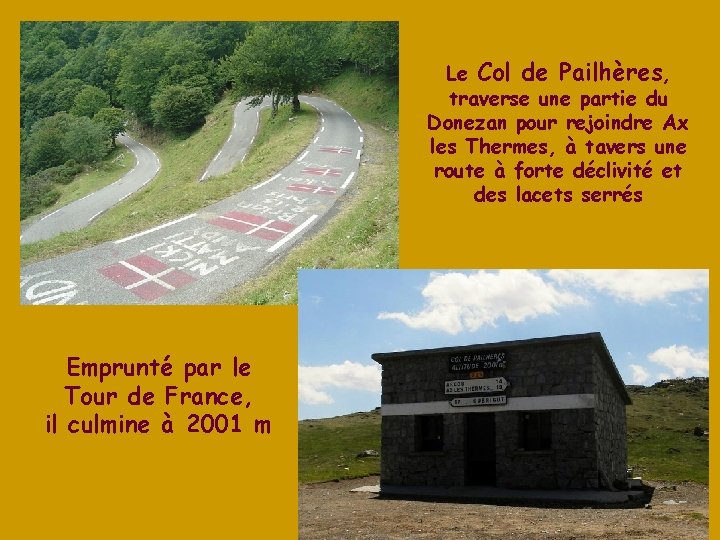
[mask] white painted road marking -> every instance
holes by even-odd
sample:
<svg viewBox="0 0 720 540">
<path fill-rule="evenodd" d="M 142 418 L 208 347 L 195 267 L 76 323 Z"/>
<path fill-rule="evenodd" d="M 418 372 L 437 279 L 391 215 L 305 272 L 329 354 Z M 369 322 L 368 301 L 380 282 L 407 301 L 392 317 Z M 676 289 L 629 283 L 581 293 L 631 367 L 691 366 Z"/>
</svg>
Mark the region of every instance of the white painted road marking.
<svg viewBox="0 0 720 540">
<path fill-rule="evenodd" d="M 139 281 L 125 287 L 126 290 L 130 290 L 149 282 L 154 282 L 174 292 L 175 287 L 159 279 L 157 279 L 174 271 L 173 267 L 168 268 L 155 275 L 150 274 L 140 268 L 121 260 L 119 264 L 143 276 L 145 279 Z"/>
<path fill-rule="evenodd" d="M 318 215 L 312 215 L 304 222 L 278 242 L 266 250 L 271 253 L 274 252 L 291 239 L 298 235 L 301 231 L 311 224 L 316 218 L 317 220 Z"/>
<path fill-rule="evenodd" d="M 309 151 L 305 151 L 297 160 L 297 162 L 300 162 L 308 155 Z"/>
<path fill-rule="evenodd" d="M 131 236 L 115 241 L 114 244 L 120 244 L 143 236 L 181 222 L 194 217 L 198 214 L 194 213 L 185 216 L 181 218 L 175 220 L 141 232 Z"/>
<path fill-rule="evenodd" d="M 346 180 L 341 186 L 341 189 L 344 189 L 349 185 L 355 174 L 354 170 L 353 172 L 350 173 L 350 174 Z"/>
<path fill-rule="evenodd" d="M 58 209 L 40 219 L 39 221 L 41 221 L 45 219 L 50 217 L 55 214 L 61 210 L 63 209 L 61 208 Z"/>
<path fill-rule="evenodd" d="M 218 218 L 239 223 L 246 225 L 252 226 L 254 228 L 245 232 L 246 235 L 250 235 L 260 230 L 268 230 L 273 232 L 285 234 L 287 231 L 282 230 L 273 228 L 268 225 L 272 223 L 279 220 L 270 219 L 264 223 L 258 224 L 236 218 L 231 217 L 224 215 L 219 215 Z"/>
<path fill-rule="evenodd" d="M 276 179 L 281 176 L 280 172 L 269 179 L 251 188 L 253 190 L 259 189 L 260 188 Z"/>
</svg>

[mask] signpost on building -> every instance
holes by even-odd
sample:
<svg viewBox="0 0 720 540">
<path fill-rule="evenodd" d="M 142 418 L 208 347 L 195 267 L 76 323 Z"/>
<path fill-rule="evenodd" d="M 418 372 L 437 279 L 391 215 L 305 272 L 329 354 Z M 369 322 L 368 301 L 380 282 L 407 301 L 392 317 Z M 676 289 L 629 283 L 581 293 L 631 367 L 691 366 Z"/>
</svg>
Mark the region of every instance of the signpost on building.
<svg viewBox="0 0 720 540">
<path fill-rule="evenodd" d="M 458 394 L 481 393 L 491 393 L 504 391 L 509 385 L 508 381 L 503 377 L 494 377 L 496 378 L 474 379 L 469 379 L 445 381 L 445 394 Z"/>
<path fill-rule="evenodd" d="M 499 395 L 497 396 L 486 396 L 468 397 L 454 398 L 450 401 L 450 405 L 454 407 L 471 406 L 498 405 L 503 405 L 507 403 L 507 395 Z"/>
<path fill-rule="evenodd" d="M 461 354 L 456 354 L 448 356 L 449 366 L 449 372 L 454 373 L 464 373 L 482 370 L 505 369 L 507 365 L 508 356 L 506 351 L 479 351 L 475 352 L 465 352 Z"/>
</svg>

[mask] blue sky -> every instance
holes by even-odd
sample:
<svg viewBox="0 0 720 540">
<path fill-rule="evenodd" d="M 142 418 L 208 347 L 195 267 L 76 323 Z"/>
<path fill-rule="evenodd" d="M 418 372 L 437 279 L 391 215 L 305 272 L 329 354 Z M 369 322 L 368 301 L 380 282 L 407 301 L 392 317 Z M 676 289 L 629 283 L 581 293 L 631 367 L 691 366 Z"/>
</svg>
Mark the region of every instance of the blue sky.
<svg viewBox="0 0 720 540">
<path fill-rule="evenodd" d="M 380 368 L 371 358 L 372 353 L 464 345 L 600 331 L 626 384 L 649 384 L 672 377 L 708 376 L 708 272 L 704 270 L 554 270 L 546 271 L 502 270 L 498 271 L 418 270 L 302 270 L 299 277 L 299 418 L 320 418 L 370 410 L 380 405 Z"/>
</svg>

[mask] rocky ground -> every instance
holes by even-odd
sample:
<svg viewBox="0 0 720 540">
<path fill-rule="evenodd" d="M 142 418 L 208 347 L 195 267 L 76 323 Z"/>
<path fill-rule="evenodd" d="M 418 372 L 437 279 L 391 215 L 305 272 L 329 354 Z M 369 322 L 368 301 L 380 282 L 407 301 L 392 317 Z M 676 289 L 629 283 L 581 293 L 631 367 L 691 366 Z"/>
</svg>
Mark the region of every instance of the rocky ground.
<svg viewBox="0 0 720 540">
<path fill-rule="evenodd" d="M 315 484 L 299 485 L 299 539 L 353 539 L 384 540 L 415 539 L 438 540 L 443 539 L 534 540 L 540 538 L 551 540 L 634 540 L 666 538 L 676 540 L 702 540 L 708 538 L 708 486 L 689 483 L 676 484 L 649 482 L 655 489 L 649 508 L 542 508 L 453 503 L 443 503 L 382 499 L 372 493 L 352 493 L 350 489 L 379 483 L 378 477 Z"/>
</svg>

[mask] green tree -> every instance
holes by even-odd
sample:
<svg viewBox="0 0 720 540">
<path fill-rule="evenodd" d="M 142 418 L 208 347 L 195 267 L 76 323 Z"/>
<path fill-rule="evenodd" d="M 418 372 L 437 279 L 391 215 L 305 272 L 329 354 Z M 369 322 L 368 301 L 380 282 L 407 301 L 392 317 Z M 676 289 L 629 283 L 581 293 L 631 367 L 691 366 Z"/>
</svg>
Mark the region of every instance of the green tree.
<svg viewBox="0 0 720 540">
<path fill-rule="evenodd" d="M 34 123 L 42 118 L 49 117 L 60 111 L 68 112 L 72 107 L 76 96 L 85 84 L 81 80 L 73 79 L 63 79 L 56 74 L 36 85 L 30 85 L 20 95 L 21 113 L 21 126 L 30 128 Z"/>
<path fill-rule="evenodd" d="M 101 89 L 94 86 L 85 85 L 82 89 L 75 97 L 74 103 L 69 112 L 77 116 L 84 116 L 91 118 L 100 110 L 110 106 L 110 98 L 108 94 Z"/>
<path fill-rule="evenodd" d="M 21 84 L 25 87 L 31 84 L 37 84 L 49 77 L 63 66 L 63 61 L 62 57 L 48 57 L 43 54 L 39 54 L 30 59 L 21 63 Z"/>
<path fill-rule="evenodd" d="M 45 118 L 35 123 L 26 139 L 21 152 L 21 176 L 29 176 L 42 170 L 61 165 L 70 160 L 83 164 L 87 164 L 97 161 L 106 155 L 110 146 L 110 139 L 103 126 L 86 117 L 79 117 L 64 112 L 60 112 L 50 117 Z"/>
<path fill-rule="evenodd" d="M 103 81 L 103 73 L 106 60 L 104 51 L 97 47 L 93 46 L 89 46 L 80 48 L 71 55 L 66 65 L 59 71 L 63 78 L 84 80 L 85 84 L 98 87 L 102 87 Z"/>
<path fill-rule="evenodd" d="M 333 33 L 333 23 L 307 22 L 268 22 L 255 25 L 245 40 L 228 60 L 224 68 L 242 96 L 254 96 L 253 103 L 259 103 L 266 95 L 272 98 L 273 115 L 277 112 L 277 108 L 280 103 L 292 101 L 294 110 L 298 111 L 300 106 L 299 93 L 310 91 L 330 74 L 338 62 L 330 43 Z"/>
<path fill-rule="evenodd" d="M 108 92 L 113 106 L 116 106 L 120 104 L 118 97 L 117 82 L 121 68 L 123 56 L 121 52 L 115 49 L 108 49 L 105 54 L 105 62 L 103 66 L 102 81 L 101 87 Z"/>
<path fill-rule="evenodd" d="M 37 84 L 62 68 L 71 54 L 66 45 L 58 36 L 57 28 L 50 27 L 47 23 L 22 23 L 21 28 L 20 75 L 21 79 L 21 90 L 28 84 Z"/>
<path fill-rule="evenodd" d="M 125 128 L 125 124 L 127 120 L 126 112 L 121 109 L 113 107 L 107 107 L 99 110 L 93 118 L 94 122 L 100 125 L 105 129 L 105 133 L 109 136 L 113 147 L 115 147 L 117 135 L 123 132 Z"/>
<path fill-rule="evenodd" d="M 207 59 L 199 44 L 187 41 L 176 41 L 166 50 L 165 62 L 168 66 L 161 77 L 158 84 L 158 90 L 168 85 L 182 85 L 188 87 L 197 87 L 202 89 L 207 95 L 209 99 L 213 100 L 220 85 L 214 84 L 214 64 Z"/>
<path fill-rule="evenodd" d="M 212 102 L 201 88 L 181 85 L 170 85 L 163 88 L 153 97 L 151 106 L 155 123 L 159 127 L 178 132 L 188 131 L 203 124 L 205 115 L 209 112 L 212 106 Z"/>
<path fill-rule="evenodd" d="M 65 162 L 63 151 L 59 143 L 62 139 L 63 133 L 63 127 L 55 122 L 44 122 L 42 121 L 35 124 L 31 132 L 26 139 L 21 152 L 21 174 L 24 176 L 29 176 L 40 170 L 59 165 Z"/>
<path fill-rule="evenodd" d="M 150 106 L 152 97 L 165 68 L 165 47 L 160 41 L 152 38 L 147 38 L 136 42 L 123 59 L 117 82 L 117 88 L 119 92 L 119 99 L 126 109 L 135 114 L 138 120 L 145 124 L 151 124 L 153 119 L 153 113 Z"/>
<path fill-rule="evenodd" d="M 70 124 L 68 129 L 63 135 L 61 144 L 65 160 L 73 160 L 82 164 L 89 164 L 100 160 L 107 154 L 110 148 L 110 141 L 105 131 L 104 127 L 89 118 L 84 117 L 76 117 Z"/>
<path fill-rule="evenodd" d="M 350 51 L 351 59 L 356 62 L 368 73 L 383 72 L 392 75 L 398 75 L 399 59 L 399 30 L 397 22 L 359 22 L 356 26 L 350 40 Z"/>
</svg>

